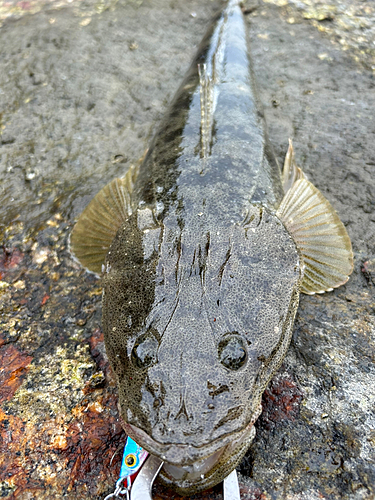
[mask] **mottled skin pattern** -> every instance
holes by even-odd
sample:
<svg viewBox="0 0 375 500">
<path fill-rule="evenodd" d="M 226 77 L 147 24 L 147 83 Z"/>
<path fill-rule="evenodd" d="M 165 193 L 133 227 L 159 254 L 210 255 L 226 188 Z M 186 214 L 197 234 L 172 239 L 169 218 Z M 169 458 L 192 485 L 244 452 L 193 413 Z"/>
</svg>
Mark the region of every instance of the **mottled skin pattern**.
<svg viewBox="0 0 375 500">
<path fill-rule="evenodd" d="M 149 451 L 177 467 L 193 465 L 238 439 L 228 453 L 224 451 L 204 473 L 182 474 L 172 477 L 167 469 L 161 472 L 161 479 L 185 495 L 210 487 L 222 480 L 241 460 L 253 436 L 252 424 L 258 414 L 261 395 L 270 378 L 280 364 L 289 344 L 299 295 L 300 263 L 298 251 L 291 237 L 275 213 L 283 195 L 278 167 L 269 152 L 262 115 L 257 101 L 248 59 L 245 27 L 240 7 L 230 4 L 207 35 L 140 169 L 132 196 L 132 214 L 117 234 L 106 260 L 106 272 L 104 277 L 103 320 L 107 352 L 118 379 L 121 411 L 128 433 Z M 207 155 L 202 154 L 200 96 L 197 64 L 205 62 L 214 82 L 212 137 Z M 241 362 L 235 366 L 226 366 L 222 354 L 229 344 L 229 354 L 242 352 Z"/>
</svg>

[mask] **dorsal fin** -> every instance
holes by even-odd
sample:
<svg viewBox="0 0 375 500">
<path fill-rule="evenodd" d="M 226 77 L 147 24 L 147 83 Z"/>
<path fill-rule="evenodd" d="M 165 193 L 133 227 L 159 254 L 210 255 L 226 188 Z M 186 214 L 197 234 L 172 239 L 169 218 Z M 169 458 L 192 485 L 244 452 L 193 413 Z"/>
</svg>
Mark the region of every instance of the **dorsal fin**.
<svg viewBox="0 0 375 500">
<path fill-rule="evenodd" d="M 287 176 L 288 184 L 292 178 L 293 183 L 286 193 L 278 209 L 277 214 L 283 222 L 293 238 L 302 255 L 305 267 L 300 291 L 307 294 L 323 293 L 344 284 L 348 279 L 353 269 L 353 257 L 350 239 L 344 226 L 332 206 L 317 188 L 304 177 L 303 173 L 295 164 L 292 146 L 290 141 L 286 162 L 291 173 Z"/>
<path fill-rule="evenodd" d="M 108 184 L 95 196 L 82 213 L 73 229 L 70 239 L 70 248 L 72 252 L 82 265 L 90 271 L 95 273 L 100 274 L 108 250 L 119 228 L 128 218 L 131 214 L 131 206 L 130 199 L 133 188 L 134 178 L 136 173 L 134 168 L 130 168 L 126 175 L 122 178 L 117 178 L 113 180 Z"/>
<path fill-rule="evenodd" d="M 201 157 L 206 158 L 209 154 L 212 137 L 213 115 L 213 82 L 208 74 L 206 64 L 198 64 L 198 69 L 200 84 L 200 98 L 201 120 Z"/>
<path fill-rule="evenodd" d="M 294 150 L 291 139 L 289 139 L 289 145 L 287 153 L 285 158 L 282 176 L 282 181 L 285 194 L 293 185 L 298 179 L 306 178 L 305 174 L 302 171 L 296 164 L 295 159 Z"/>
</svg>

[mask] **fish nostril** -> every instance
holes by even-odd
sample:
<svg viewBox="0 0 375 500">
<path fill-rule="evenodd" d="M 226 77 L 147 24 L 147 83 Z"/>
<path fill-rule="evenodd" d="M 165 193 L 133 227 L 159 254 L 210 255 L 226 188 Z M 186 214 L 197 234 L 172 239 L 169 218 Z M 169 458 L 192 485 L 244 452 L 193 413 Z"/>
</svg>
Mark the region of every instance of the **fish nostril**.
<svg viewBox="0 0 375 500">
<path fill-rule="evenodd" d="M 153 406 L 155 409 L 160 407 L 162 404 L 162 402 L 160 398 L 156 398 L 154 401 Z"/>
</svg>

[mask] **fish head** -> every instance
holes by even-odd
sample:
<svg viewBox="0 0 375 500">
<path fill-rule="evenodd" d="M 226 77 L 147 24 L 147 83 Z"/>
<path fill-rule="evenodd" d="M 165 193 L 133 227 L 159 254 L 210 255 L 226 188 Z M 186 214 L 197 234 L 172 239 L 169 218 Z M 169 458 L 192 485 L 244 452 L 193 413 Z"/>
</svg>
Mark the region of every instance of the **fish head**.
<svg viewBox="0 0 375 500">
<path fill-rule="evenodd" d="M 118 381 L 121 413 L 125 423 L 125 430 L 137 443 L 166 462 L 160 474 L 163 481 L 184 494 L 205 489 L 218 483 L 239 463 L 255 434 L 254 423 L 261 411 L 261 396 L 269 380 L 280 365 L 288 347 L 298 303 L 302 268 L 298 249 L 285 227 L 275 214 L 262 206 L 251 205 L 243 221 L 226 227 L 215 227 L 208 220 L 202 229 L 194 225 L 184 229 L 162 225 L 143 228 L 139 212 L 118 232 L 107 257 L 104 280 L 103 319 L 107 352 Z"/>
</svg>

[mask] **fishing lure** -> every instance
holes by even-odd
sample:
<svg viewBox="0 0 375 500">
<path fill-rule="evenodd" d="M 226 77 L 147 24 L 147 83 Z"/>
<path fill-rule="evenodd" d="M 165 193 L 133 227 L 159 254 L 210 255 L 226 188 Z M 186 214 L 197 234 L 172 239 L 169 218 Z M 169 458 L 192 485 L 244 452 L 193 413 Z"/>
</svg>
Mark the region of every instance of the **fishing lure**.
<svg viewBox="0 0 375 500">
<path fill-rule="evenodd" d="M 130 488 L 135 479 L 137 473 L 145 461 L 149 453 L 128 436 L 124 449 L 121 467 L 118 481 L 116 483 L 115 491 L 112 493 L 106 496 L 104 500 L 108 500 L 112 498 L 119 498 L 125 495 L 127 500 L 130 500 Z"/>
<path fill-rule="evenodd" d="M 106 496 L 104 500 L 117 499 L 125 496 L 127 500 L 152 500 L 151 495 L 151 491 L 152 485 L 162 466 L 163 462 L 155 456 L 150 456 L 147 460 L 148 452 L 138 445 L 135 441 L 128 437 L 125 445 L 120 473 L 114 492 Z M 240 500 L 240 494 L 236 470 L 234 470 L 224 479 L 223 486 L 223 500 Z"/>
</svg>

